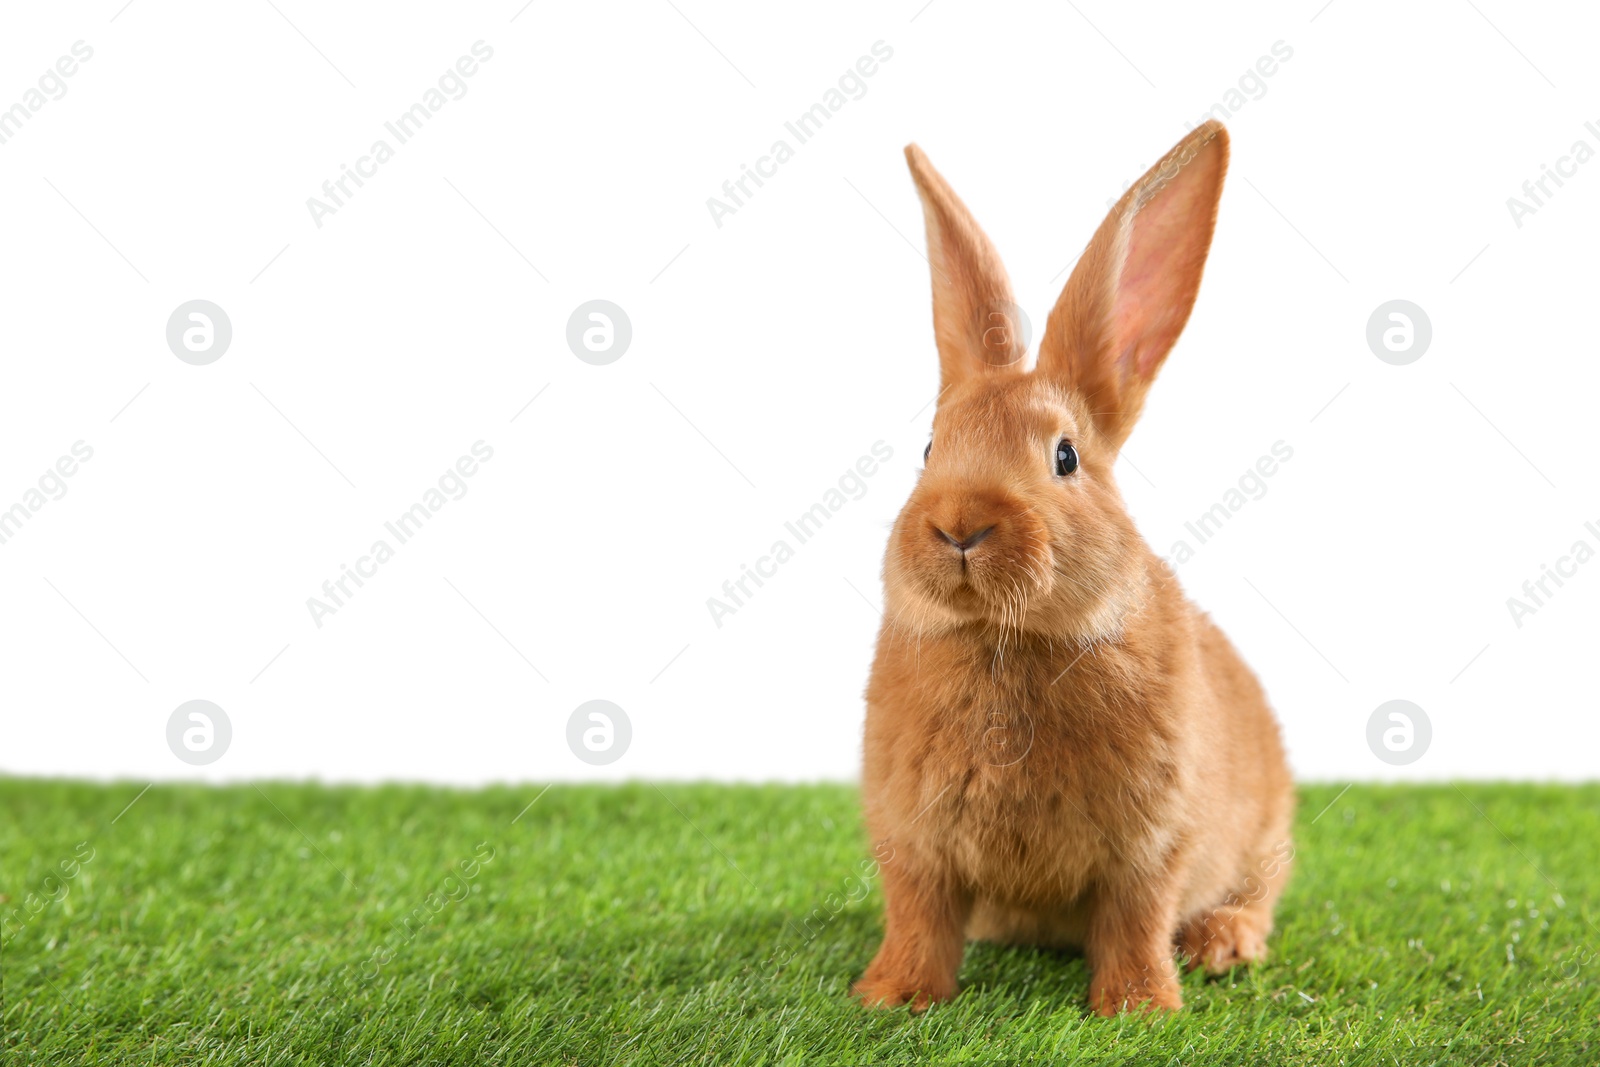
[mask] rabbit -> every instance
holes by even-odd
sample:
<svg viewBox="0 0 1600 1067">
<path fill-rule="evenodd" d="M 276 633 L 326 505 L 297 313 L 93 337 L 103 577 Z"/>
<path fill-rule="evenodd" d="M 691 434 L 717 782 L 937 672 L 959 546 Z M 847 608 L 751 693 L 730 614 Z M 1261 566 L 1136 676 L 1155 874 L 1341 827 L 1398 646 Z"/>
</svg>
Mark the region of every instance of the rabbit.
<svg viewBox="0 0 1600 1067">
<path fill-rule="evenodd" d="M 914 144 L 904 150 L 923 205 L 941 383 L 924 469 L 891 531 L 884 564 L 885 610 L 866 696 L 862 784 L 866 823 L 879 857 L 886 916 L 883 943 L 852 991 L 867 1006 L 921 1009 L 954 997 L 968 939 L 1082 950 L 1090 970 L 1089 1007 L 1100 1015 L 1183 1006 L 1174 951 L 1214 974 L 1264 958 L 1276 901 L 1289 875 L 1294 791 L 1278 727 L 1260 684 L 1218 628 L 1186 598 L 1169 569 L 1138 534 L 1115 485 L 1112 469 L 1156 374 L 1190 315 L 1210 245 L 1229 152 L 1227 131 L 1211 120 L 1190 133 L 1120 198 L 1091 240 L 1048 318 L 1034 369 L 1027 371 L 1006 271 L 967 209 Z"/>
</svg>

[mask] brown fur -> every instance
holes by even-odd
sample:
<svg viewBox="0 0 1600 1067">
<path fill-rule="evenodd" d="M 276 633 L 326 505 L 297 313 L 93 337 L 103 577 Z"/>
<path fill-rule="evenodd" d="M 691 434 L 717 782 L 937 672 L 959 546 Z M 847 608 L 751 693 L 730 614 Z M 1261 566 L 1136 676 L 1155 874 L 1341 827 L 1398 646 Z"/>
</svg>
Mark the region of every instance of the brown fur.
<svg viewBox="0 0 1600 1067">
<path fill-rule="evenodd" d="M 1020 341 L 1009 328 L 1010 286 L 988 239 L 915 145 L 905 151 L 925 207 L 942 384 L 928 466 L 893 528 L 884 569 L 887 608 L 867 693 L 863 784 L 868 825 L 884 860 L 885 938 L 854 992 L 869 1005 L 922 1007 L 951 998 L 967 938 L 1083 948 L 1091 968 L 1090 1005 L 1100 1013 L 1182 1006 L 1173 949 L 1213 972 L 1261 958 L 1288 867 L 1292 786 L 1275 721 L 1256 678 L 1136 532 L 1111 471 L 1153 378 L 1189 316 L 1209 245 L 1227 160 L 1227 133 L 1214 121 L 1194 130 L 1121 199 L 1091 241 L 1048 321 L 1035 371 L 1024 370 Z M 1066 477 L 1055 475 L 1054 446 L 1062 437 L 1074 443 L 1081 465 Z"/>
</svg>

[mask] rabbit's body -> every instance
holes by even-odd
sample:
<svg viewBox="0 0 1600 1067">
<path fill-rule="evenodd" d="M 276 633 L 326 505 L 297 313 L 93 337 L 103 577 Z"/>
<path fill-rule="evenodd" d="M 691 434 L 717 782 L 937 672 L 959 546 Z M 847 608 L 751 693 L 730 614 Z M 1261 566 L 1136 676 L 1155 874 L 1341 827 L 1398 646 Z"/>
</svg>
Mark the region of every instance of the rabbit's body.
<svg viewBox="0 0 1600 1067">
<path fill-rule="evenodd" d="M 1075 642 L 1011 639 L 997 658 L 997 635 L 978 632 L 918 641 L 884 624 L 868 696 L 865 785 L 869 828 L 891 846 L 940 854 L 955 878 L 975 887 L 967 938 L 1082 948 L 1095 889 L 1130 873 L 1173 881 L 1178 920 L 1209 914 L 1231 895 L 1246 897 L 1247 881 L 1287 838 L 1292 794 L 1275 728 L 1261 691 L 1219 630 L 1165 584 L 1141 610 L 1150 614 L 1149 634 L 1132 633 L 1085 651 Z M 943 669 L 932 679 L 925 665 L 935 658 Z"/>
<path fill-rule="evenodd" d="M 987 241 L 918 152 L 907 150 L 928 210 L 930 259 L 935 269 L 935 319 L 945 377 L 928 468 L 895 527 L 885 567 L 886 609 L 867 695 L 863 785 L 868 826 L 879 847 L 888 918 L 884 944 L 856 990 L 868 1003 L 925 1005 L 952 996 L 966 938 L 1084 948 L 1094 973 L 1090 1001 L 1101 1012 L 1182 1004 L 1172 962 L 1174 946 L 1213 971 L 1260 957 L 1286 869 L 1293 790 L 1275 722 L 1260 686 L 1220 631 L 1192 605 L 1128 519 L 1109 471 L 1143 396 L 1094 352 L 1129 321 L 1110 313 L 1094 272 L 1122 278 L 1143 260 L 1133 221 L 1198 154 L 1211 165 L 1219 192 L 1226 138 L 1217 128 L 1197 131 L 1163 165 L 1190 148 L 1163 183 L 1135 186 L 1085 254 L 1089 281 L 1067 289 L 1046 333 L 1037 371 L 1024 372 L 1010 338 L 995 360 L 982 311 L 1008 300 L 1008 288 Z M 1125 361 L 1147 383 L 1165 350 L 1148 365 L 1138 352 Z M 1039 458 L 1059 436 L 1054 474 L 1040 473 Z M 1161 255 L 1184 239 L 1157 225 Z M 1133 303 L 1164 308 L 1158 292 Z M 1160 205 L 1139 221 L 1164 223 Z M 1176 339 L 1168 315 L 1156 324 Z"/>
</svg>

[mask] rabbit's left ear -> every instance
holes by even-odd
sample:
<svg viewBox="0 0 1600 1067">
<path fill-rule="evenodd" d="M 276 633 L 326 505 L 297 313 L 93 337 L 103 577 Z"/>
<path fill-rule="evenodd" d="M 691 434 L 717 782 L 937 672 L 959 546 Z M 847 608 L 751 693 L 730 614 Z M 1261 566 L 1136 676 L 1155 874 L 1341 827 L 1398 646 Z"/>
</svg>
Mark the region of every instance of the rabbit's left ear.
<svg viewBox="0 0 1600 1067">
<path fill-rule="evenodd" d="M 1212 119 L 1190 133 L 1123 195 L 1092 238 L 1049 317 L 1040 348 L 1037 369 L 1085 395 L 1099 429 L 1116 448 L 1124 442 L 1141 410 L 1148 387 L 1182 330 L 1193 307 L 1211 241 L 1229 153 L 1226 128 Z"/>
<path fill-rule="evenodd" d="M 935 336 L 941 364 L 941 391 L 967 376 L 1005 367 L 1020 369 L 1026 351 L 1007 275 L 993 246 L 966 207 L 915 144 L 907 145 L 905 155 L 924 207 L 928 259 L 932 272 Z"/>
</svg>

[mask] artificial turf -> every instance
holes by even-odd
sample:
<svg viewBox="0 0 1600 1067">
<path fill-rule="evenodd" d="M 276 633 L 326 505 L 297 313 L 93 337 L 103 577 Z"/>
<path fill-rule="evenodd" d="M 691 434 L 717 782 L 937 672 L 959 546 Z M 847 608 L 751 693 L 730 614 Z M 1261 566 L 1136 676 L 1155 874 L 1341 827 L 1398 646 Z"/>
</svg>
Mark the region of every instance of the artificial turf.
<svg viewBox="0 0 1600 1067">
<path fill-rule="evenodd" d="M 1171 1017 L 1102 1019 L 1086 1013 L 1087 972 L 1081 958 L 1030 949 L 972 946 L 961 972 L 961 997 L 922 1016 L 861 1010 L 846 995 L 881 935 L 881 895 L 872 883 L 855 790 L 841 786 L 624 785 L 454 790 L 416 786 L 346 787 L 277 783 L 216 788 L 159 784 L 122 785 L 0 778 L 0 908 L 5 1062 L 23 1064 L 850 1064 L 951 1063 L 1594 1064 L 1600 1061 L 1599 786 L 1486 785 L 1303 787 L 1292 876 L 1267 964 L 1219 978 L 1184 977 L 1185 1011 Z"/>
</svg>

